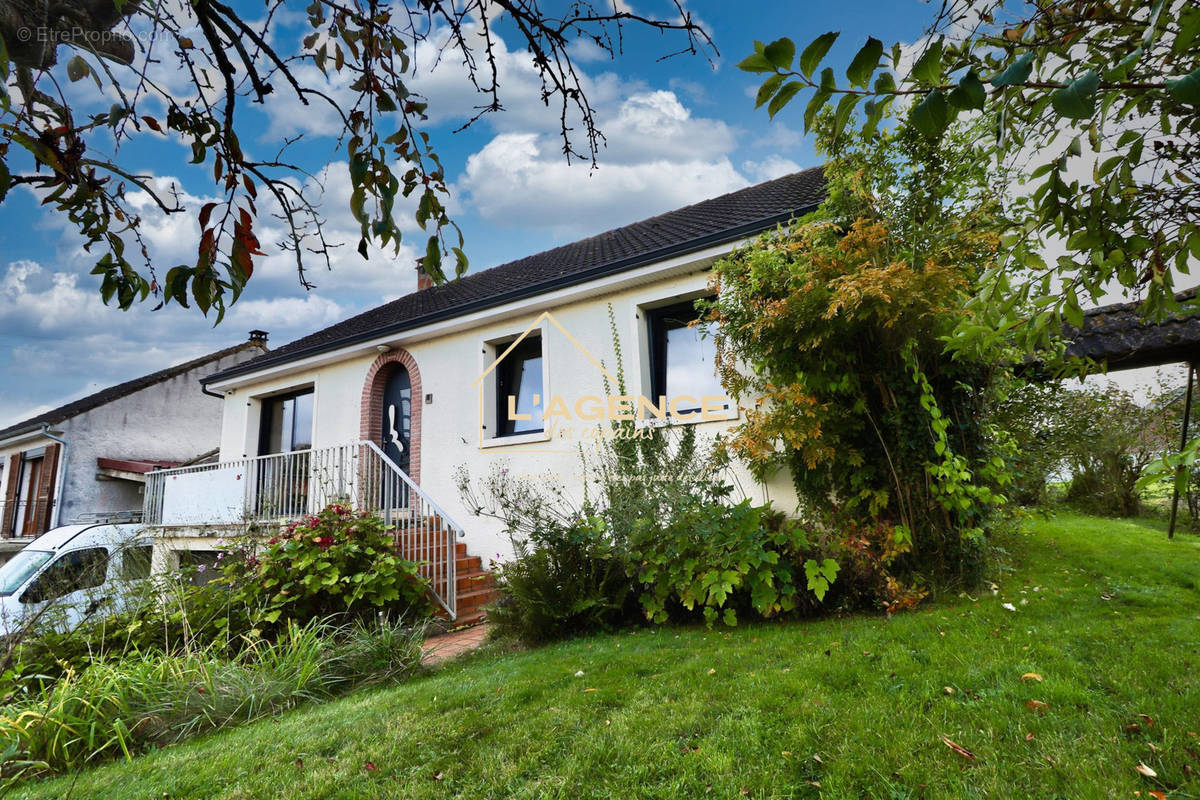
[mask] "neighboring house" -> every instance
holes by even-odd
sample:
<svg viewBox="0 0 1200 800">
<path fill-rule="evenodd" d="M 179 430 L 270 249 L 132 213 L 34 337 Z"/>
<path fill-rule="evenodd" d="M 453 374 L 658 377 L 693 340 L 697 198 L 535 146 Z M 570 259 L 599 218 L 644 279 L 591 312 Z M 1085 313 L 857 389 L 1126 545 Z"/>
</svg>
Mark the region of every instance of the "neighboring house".
<svg viewBox="0 0 1200 800">
<path fill-rule="evenodd" d="M 574 492 L 581 488 L 579 445 L 602 419 L 631 407 L 715 434 L 735 424 L 740 414 L 715 377 L 713 340 L 687 324 L 696 319 L 693 301 L 707 294 L 712 263 L 749 239 L 815 208 L 823 198 L 825 181 L 819 168 L 793 174 L 435 286 L 420 279 L 418 291 L 203 379 L 206 389 L 225 396 L 219 464 L 164 471 L 147 490 L 147 522 L 160 526 L 160 539 L 176 550 L 212 549 L 209 536 L 245 522 L 272 522 L 312 511 L 331 499 L 351 500 L 361 507 L 380 508 L 397 527 L 411 557 L 431 563 L 425 574 L 450 613 L 469 616 L 477 602 L 462 570 L 475 577 L 480 558 L 504 558 L 512 549 L 496 521 L 471 517 L 459 498 L 453 472 L 463 465 L 478 479 L 502 458 L 516 471 L 557 476 Z M 788 478 L 763 487 L 742 472 L 738 482 L 756 500 L 774 499 L 785 511 L 796 507 Z M 630 400 L 604 398 L 606 378 L 615 393 L 610 305 L 620 339 Z"/>
<path fill-rule="evenodd" d="M 0 430 L 0 457 L 5 462 L 0 477 L 0 537 L 15 545 L 83 515 L 141 512 L 146 474 L 156 468 L 175 467 L 208 454 L 215 455 L 219 440 L 223 410 L 221 399 L 196 391 L 197 382 L 267 352 L 265 332 L 253 331 L 249 341 L 100 391 Z"/>
</svg>

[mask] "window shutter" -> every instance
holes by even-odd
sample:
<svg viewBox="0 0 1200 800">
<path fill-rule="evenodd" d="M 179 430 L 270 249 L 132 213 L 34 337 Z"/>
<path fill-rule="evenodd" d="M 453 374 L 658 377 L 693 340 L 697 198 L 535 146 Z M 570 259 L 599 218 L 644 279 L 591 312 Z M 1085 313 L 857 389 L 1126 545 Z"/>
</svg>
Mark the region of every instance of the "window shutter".
<svg viewBox="0 0 1200 800">
<path fill-rule="evenodd" d="M 0 519 L 0 537 L 9 538 L 13 536 L 13 526 L 16 509 L 17 495 L 21 469 L 21 453 L 10 453 L 7 460 L 6 483 L 5 487 L 2 519 Z"/>
<path fill-rule="evenodd" d="M 42 467 L 42 476 L 39 482 L 34 520 L 36 534 L 45 533 L 49 528 L 52 516 L 61 447 L 57 442 L 46 446 Z"/>
</svg>

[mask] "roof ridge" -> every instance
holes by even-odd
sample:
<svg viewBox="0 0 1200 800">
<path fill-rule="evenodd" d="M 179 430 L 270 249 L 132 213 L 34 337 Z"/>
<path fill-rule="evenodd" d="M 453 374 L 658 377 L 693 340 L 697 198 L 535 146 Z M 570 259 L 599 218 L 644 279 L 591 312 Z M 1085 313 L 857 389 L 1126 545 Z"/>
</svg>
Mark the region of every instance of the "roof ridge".
<svg viewBox="0 0 1200 800">
<path fill-rule="evenodd" d="M 658 259 L 694 251 L 756 233 L 818 205 L 825 195 L 824 167 L 816 166 L 706 199 L 475 272 L 445 283 L 405 294 L 289 342 L 271 352 L 208 377 L 206 384 L 395 332 L 534 295 L 559 285 L 563 287 L 637 268 Z"/>
</svg>

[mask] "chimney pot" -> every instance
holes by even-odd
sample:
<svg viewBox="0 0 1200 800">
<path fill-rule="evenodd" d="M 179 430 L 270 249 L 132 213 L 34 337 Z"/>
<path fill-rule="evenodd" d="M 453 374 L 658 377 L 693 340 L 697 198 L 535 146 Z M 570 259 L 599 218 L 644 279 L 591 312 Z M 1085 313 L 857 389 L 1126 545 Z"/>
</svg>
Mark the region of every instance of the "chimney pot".
<svg viewBox="0 0 1200 800">
<path fill-rule="evenodd" d="M 269 333 L 266 331 L 256 329 L 249 332 L 249 342 L 255 344 L 262 345 L 266 345 Z"/>
<path fill-rule="evenodd" d="M 417 291 L 422 291 L 433 287 L 434 283 L 431 277 L 426 271 L 422 265 L 418 264 L 417 269 Z"/>
</svg>

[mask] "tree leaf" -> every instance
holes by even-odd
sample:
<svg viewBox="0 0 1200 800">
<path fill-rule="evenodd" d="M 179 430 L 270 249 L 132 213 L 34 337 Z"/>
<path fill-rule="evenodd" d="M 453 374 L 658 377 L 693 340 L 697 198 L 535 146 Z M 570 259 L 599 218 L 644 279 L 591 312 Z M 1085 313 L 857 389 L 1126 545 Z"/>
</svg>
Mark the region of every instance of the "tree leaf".
<svg viewBox="0 0 1200 800">
<path fill-rule="evenodd" d="M 68 62 L 66 66 L 66 70 L 68 78 L 71 82 L 76 82 L 86 77 L 91 73 L 91 69 L 85 59 L 78 55 L 74 55 Z"/>
<path fill-rule="evenodd" d="M 867 41 L 855 56 L 846 71 L 847 78 L 852 86 L 860 86 L 867 89 L 871 77 L 878 66 L 883 52 L 883 45 L 881 41 L 870 36 Z"/>
<path fill-rule="evenodd" d="M 950 112 L 945 96 L 940 89 L 934 89 L 921 102 L 914 107 L 910 115 L 910 120 L 922 133 L 931 138 L 939 138 L 947 127 L 950 121 Z"/>
<path fill-rule="evenodd" d="M 977 758 L 973 753 L 942 734 L 940 737 L 943 743 L 957 754 L 969 761 L 973 761 Z"/>
<path fill-rule="evenodd" d="M 11 178 L 9 170 L 6 164 L 2 161 L 0 161 L 0 202 L 3 201 L 9 189 L 11 182 Z"/>
<path fill-rule="evenodd" d="M 925 49 L 912 68 L 911 77 L 924 84 L 933 86 L 940 85 L 942 76 L 942 68 L 941 64 L 943 51 L 943 43 L 940 38 L 927 45 Z"/>
<path fill-rule="evenodd" d="M 811 78 L 834 42 L 838 37 L 840 33 L 831 31 L 821 35 L 811 42 L 803 51 L 800 58 L 800 69 L 802 74 Z"/>
<path fill-rule="evenodd" d="M 1034 53 L 1030 52 L 1013 61 L 1007 68 L 991 78 L 990 83 L 997 88 L 1023 83 L 1028 80 L 1033 68 Z"/>
<path fill-rule="evenodd" d="M 835 139 L 840 138 L 841 135 L 857 102 L 861 99 L 861 95 L 851 94 L 845 94 L 840 100 L 836 109 L 834 119 L 833 135 Z"/>
<path fill-rule="evenodd" d="M 784 74 L 775 74 L 766 79 L 758 91 L 756 96 L 755 109 L 759 108 L 771 98 L 778 90 L 785 78 Z"/>
<path fill-rule="evenodd" d="M 769 116 L 772 118 L 795 96 L 795 94 L 805 87 L 805 84 L 797 80 L 793 80 L 783 86 L 771 101 L 768 107 Z"/>
<path fill-rule="evenodd" d="M 1089 119 L 1095 112 L 1095 94 L 1100 82 L 1100 77 L 1096 70 L 1090 70 L 1086 73 L 1069 84 L 1069 85 L 1054 92 L 1052 96 L 1052 104 L 1054 108 L 1061 116 L 1073 119 Z"/>
<path fill-rule="evenodd" d="M 783 37 L 765 46 L 762 55 L 777 69 L 785 71 L 790 70 L 795 56 L 795 46 L 791 39 Z"/>
<path fill-rule="evenodd" d="M 807 133 L 814 123 L 816 115 L 832 95 L 835 82 L 832 68 L 826 67 L 822 72 L 820 87 L 816 91 L 806 107 L 804 117 L 804 129 Z"/>
<path fill-rule="evenodd" d="M 1166 81 L 1167 90 L 1174 99 L 1182 103 L 1193 105 L 1200 105 L 1200 67 L 1184 77 Z"/>
<path fill-rule="evenodd" d="M 980 110 L 984 108 L 986 97 L 986 90 L 975 71 L 970 69 L 954 89 L 947 95 L 947 102 L 956 109 L 965 110 L 971 109 Z"/>
<path fill-rule="evenodd" d="M 763 55 L 759 53 L 755 53 L 742 60 L 737 66 L 740 70 L 755 73 L 767 73 L 776 71 L 775 66 Z"/>
</svg>

